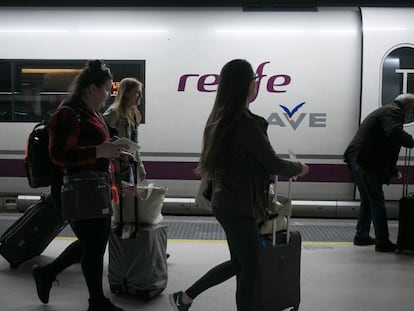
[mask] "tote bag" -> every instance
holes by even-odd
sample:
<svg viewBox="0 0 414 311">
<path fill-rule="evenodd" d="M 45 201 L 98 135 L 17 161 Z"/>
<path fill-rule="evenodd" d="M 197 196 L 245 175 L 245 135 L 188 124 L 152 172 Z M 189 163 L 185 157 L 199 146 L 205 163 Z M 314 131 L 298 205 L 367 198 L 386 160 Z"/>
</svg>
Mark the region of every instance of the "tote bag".
<svg viewBox="0 0 414 311">
<path fill-rule="evenodd" d="M 151 225 L 158 224 L 164 219 L 161 213 L 165 197 L 167 191 L 167 187 L 159 186 L 152 183 L 145 183 L 147 182 L 140 183 L 135 186 L 124 182 L 122 182 L 122 203 L 120 207 L 122 210 L 122 219 L 120 219 L 120 211 L 116 209 L 114 212 L 114 223 L 124 222 L 135 223 L 138 218 L 138 223 Z M 135 200 L 136 196 L 138 198 L 136 207 Z"/>
</svg>

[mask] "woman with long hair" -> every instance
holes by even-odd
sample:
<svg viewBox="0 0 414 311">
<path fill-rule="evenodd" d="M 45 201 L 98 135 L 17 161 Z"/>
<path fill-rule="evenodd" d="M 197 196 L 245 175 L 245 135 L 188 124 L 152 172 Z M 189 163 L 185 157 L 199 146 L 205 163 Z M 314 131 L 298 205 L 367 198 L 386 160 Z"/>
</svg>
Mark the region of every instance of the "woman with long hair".
<svg viewBox="0 0 414 311">
<path fill-rule="evenodd" d="M 139 108 L 143 95 L 143 83 L 133 77 L 127 77 L 120 81 L 118 92 L 114 102 L 104 113 L 104 117 L 111 128 L 116 130 L 117 136 L 128 138 L 137 143 L 138 143 L 138 127 L 142 118 Z M 121 155 L 121 172 L 124 172 L 124 180 L 128 177 L 128 170 L 130 163 L 133 163 L 134 176 L 135 180 L 138 176 L 140 180 L 146 179 L 146 171 L 142 161 L 141 160 L 139 150 L 138 150 L 131 156 L 124 154 Z"/>
<path fill-rule="evenodd" d="M 204 129 L 202 154 L 196 172 L 204 178 L 210 179 L 212 186 L 212 194 L 211 201 L 213 213 L 225 231 L 231 259 L 214 267 L 185 291 L 176 292 L 170 295 L 170 302 L 174 310 L 184 311 L 189 309 L 193 300 L 203 291 L 226 280 L 235 275 L 237 278 L 236 303 L 238 311 L 252 311 L 257 309 L 259 291 L 257 278 L 260 274 L 261 257 L 258 224 L 265 219 L 265 210 L 267 202 L 269 179 L 270 173 L 288 177 L 305 175 L 309 169 L 306 164 L 284 160 L 278 157 L 273 149 L 267 136 L 267 120 L 252 113 L 249 109 L 250 100 L 255 90 L 255 76 L 251 65 L 246 60 L 236 59 L 229 62 L 222 68 L 215 102 Z"/>
</svg>

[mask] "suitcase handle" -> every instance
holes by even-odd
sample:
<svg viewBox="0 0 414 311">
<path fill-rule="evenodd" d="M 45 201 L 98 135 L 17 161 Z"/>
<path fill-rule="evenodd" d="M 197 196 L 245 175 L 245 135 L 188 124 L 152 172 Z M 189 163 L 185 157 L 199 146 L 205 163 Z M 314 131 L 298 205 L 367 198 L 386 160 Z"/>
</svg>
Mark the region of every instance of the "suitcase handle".
<svg viewBox="0 0 414 311">
<path fill-rule="evenodd" d="M 404 197 L 408 195 L 408 177 L 409 167 L 411 159 L 411 149 L 407 148 L 406 147 L 405 152 L 404 166 L 402 179 L 403 185 L 403 191 L 402 196 Z"/>
<path fill-rule="evenodd" d="M 290 214 L 286 216 L 286 232 L 287 230 L 286 237 L 286 243 L 288 243 L 290 239 Z M 272 230 L 272 245 L 276 247 L 276 218 L 273 219 Z M 274 190 L 273 203 L 277 204 L 277 193 L 278 175 L 274 175 Z M 288 201 L 292 200 L 291 199 L 291 194 L 292 178 L 293 177 L 289 178 L 288 189 Z"/>
</svg>

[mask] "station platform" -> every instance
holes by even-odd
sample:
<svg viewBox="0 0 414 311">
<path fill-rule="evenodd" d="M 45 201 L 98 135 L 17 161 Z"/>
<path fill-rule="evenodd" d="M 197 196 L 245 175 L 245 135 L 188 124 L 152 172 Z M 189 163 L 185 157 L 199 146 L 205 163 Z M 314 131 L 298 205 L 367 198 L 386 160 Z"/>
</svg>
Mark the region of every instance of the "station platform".
<svg viewBox="0 0 414 311">
<path fill-rule="evenodd" d="M 353 246 L 352 241 L 354 234 L 356 220 L 308 219 L 292 219 L 292 229 L 302 232 L 303 244 L 301 266 L 301 302 L 299 310 L 312 311 L 412 311 L 414 304 L 413 286 L 414 282 L 414 254 L 379 253 L 374 251 L 374 246 Z M 168 293 L 188 288 L 199 277 L 215 265 L 230 258 L 224 234 L 216 220 L 212 217 L 164 216 L 164 223 L 168 225 L 168 252 L 171 256 L 168 260 L 169 279 L 167 288 L 161 295 L 150 301 L 142 301 L 135 297 L 114 295 L 110 293 L 107 278 L 107 270 L 104 271 L 104 287 L 108 297 L 125 310 L 156 311 L 166 311 L 171 310 L 168 299 Z M 23 264 L 17 269 L 11 270 L 7 261 L 0 257 L 0 311 L 86 311 L 88 295 L 81 270 L 80 265 L 74 265 L 58 276 L 59 286 L 55 282 L 51 292 L 49 304 L 43 305 L 38 299 L 31 273 L 32 265 L 50 262 L 74 239 L 73 234 L 68 227 L 50 244 L 43 254 Z M 235 277 L 226 282 L 208 290 L 197 298 L 190 309 L 196 311 L 235 311 Z M 0 234 L 4 232 L 7 228 L 20 214 L 2 213 L 0 217 Z M 398 223 L 390 220 L 389 225 L 392 242 L 396 239 Z M 108 253 L 104 259 L 108 262 Z"/>
</svg>

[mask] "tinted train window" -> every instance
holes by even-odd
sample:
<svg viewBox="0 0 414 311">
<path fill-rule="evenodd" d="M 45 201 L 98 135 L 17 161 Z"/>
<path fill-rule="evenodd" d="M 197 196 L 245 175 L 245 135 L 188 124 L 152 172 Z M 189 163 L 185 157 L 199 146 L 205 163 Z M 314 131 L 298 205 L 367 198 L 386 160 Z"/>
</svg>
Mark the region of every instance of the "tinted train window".
<svg viewBox="0 0 414 311">
<path fill-rule="evenodd" d="M 0 121 L 7 120 L 11 119 L 12 93 L 12 76 L 11 63 L 10 61 L 0 60 L 0 117 Z"/>
<path fill-rule="evenodd" d="M 388 104 L 394 100 L 396 96 L 402 93 L 414 93 L 414 48 L 412 47 L 406 46 L 395 49 L 388 54 L 384 60 L 382 75 L 382 105 Z"/>
<path fill-rule="evenodd" d="M 86 65 L 87 60 L 0 60 L 0 69 L 2 73 L 0 80 L 0 121 L 35 122 L 42 120 L 47 119 L 61 101 L 69 95 L 68 90 L 73 80 L 79 72 Z M 114 77 L 113 89 L 107 105 L 111 104 L 115 97 L 120 80 L 125 77 L 134 77 L 143 82 L 145 87 L 145 61 L 104 60 L 110 69 Z M 145 123 L 145 98 L 141 102 L 140 109 L 143 116 L 142 122 Z"/>
</svg>

